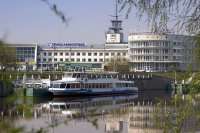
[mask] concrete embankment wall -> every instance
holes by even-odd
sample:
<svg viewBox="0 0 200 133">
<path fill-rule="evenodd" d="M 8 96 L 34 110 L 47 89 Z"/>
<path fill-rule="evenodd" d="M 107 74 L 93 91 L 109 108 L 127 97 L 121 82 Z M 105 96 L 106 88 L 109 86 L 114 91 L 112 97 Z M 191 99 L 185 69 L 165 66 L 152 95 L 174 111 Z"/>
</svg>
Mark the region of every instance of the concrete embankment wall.
<svg viewBox="0 0 200 133">
<path fill-rule="evenodd" d="M 151 77 L 153 78 L 147 79 L 135 79 L 135 84 L 139 89 L 138 99 L 139 101 L 144 100 L 152 100 L 154 101 L 160 99 L 169 99 L 171 96 L 172 92 L 171 83 L 173 80 L 168 78 L 156 76 L 155 75 Z"/>
<path fill-rule="evenodd" d="M 168 91 L 170 89 L 170 85 L 173 80 L 168 78 L 157 76 L 153 76 L 152 78 L 148 79 L 136 79 L 135 82 L 136 86 L 138 87 L 140 91 L 151 90 L 156 90 L 161 91 L 159 90 Z"/>
<path fill-rule="evenodd" d="M 5 97 L 13 93 L 14 89 L 14 87 L 11 82 L 7 81 L 1 81 L 0 79 L 0 97 Z"/>
</svg>

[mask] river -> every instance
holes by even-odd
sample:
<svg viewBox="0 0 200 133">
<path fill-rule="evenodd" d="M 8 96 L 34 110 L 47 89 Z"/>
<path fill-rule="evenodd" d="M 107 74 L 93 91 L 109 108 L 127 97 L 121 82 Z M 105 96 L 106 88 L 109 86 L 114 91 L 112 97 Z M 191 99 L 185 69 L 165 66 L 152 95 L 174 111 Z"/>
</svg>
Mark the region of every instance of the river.
<svg viewBox="0 0 200 133">
<path fill-rule="evenodd" d="M 158 122 L 157 117 L 155 117 L 157 105 L 161 100 L 166 102 L 170 101 L 171 97 L 170 93 L 159 91 L 150 90 L 152 91 L 139 92 L 138 94 L 132 95 L 92 97 L 76 97 L 43 99 L 35 98 L 16 98 L 15 100 L 9 99 L 1 99 L 0 106 L 1 115 L 0 126 L 0 130 L 7 132 L 11 132 L 11 130 L 7 129 L 9 126 L 19 130 L 19 132 L 24 132 L 29 133 L 35 132 L 64 133 L 131 133 L 146 132 L 150 133 L 159 132 L 163 132 L 163 127 L 160 127 Z M 193 129 L 193 125 L 195 121 L 190 121 L 189 123 L 187 122 L 182 129 L 181 132 L 187 132 Z M 162 110 L 166 110 L 169 108 L 165 106 L 160 106 Z M 9 125 L 1 126 L 2 121 Z M 162 111 L 158 113 L 162 115 Z"/>
</svg>

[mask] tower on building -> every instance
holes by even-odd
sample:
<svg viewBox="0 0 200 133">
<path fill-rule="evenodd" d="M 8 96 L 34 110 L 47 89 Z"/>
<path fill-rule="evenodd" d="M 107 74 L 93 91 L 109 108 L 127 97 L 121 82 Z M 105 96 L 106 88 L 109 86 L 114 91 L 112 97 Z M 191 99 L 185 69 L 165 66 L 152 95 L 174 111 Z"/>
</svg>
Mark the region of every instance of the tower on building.
<svg viewBox="0 0 200 133">
<path fill-rule="evenodd" d="M 107 44 L 112 43 L 110 44 L 117 43 L 122 43 L 123 41 L 123 33 L 121 32 L 122 30 L 122 20 L 119 20 L 118 9 L 118 1 L 116 0 L 115 15 L 111 17 L 115 18 L 111 20 L 111 24 L 112 24 L 107 33 L 106 34 L 106 42 Z"/>
</svg>

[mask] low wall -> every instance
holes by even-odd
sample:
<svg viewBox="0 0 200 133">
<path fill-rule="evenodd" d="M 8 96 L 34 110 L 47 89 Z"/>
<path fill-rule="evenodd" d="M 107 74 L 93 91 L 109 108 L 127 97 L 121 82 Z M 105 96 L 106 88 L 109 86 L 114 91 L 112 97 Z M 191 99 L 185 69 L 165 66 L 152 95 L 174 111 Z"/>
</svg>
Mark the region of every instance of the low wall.
<svg viewBox="0 0 200 133">
<path fill-rule="evenodd" d="M 136 78 L 135 83 L 136 85 L 139 89 L 139 91 L 151 90 L 155 90 L 160 91 L 158 90 L 168 91 L 172 88 L 171 87 L 170 85 L 173 80 L 168 78 L 158 76 L 154 76 L 150 79 L 144 79 L 140 80 L 142 79 L 138 80 Z"/>
</svg>

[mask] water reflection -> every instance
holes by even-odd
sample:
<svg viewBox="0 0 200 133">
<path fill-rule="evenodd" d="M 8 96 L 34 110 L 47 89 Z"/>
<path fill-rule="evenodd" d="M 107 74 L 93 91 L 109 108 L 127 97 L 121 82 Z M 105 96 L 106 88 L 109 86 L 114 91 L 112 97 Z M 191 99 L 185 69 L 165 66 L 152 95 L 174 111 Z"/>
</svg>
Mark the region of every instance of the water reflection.
<svg viewBox="0 0 200 133">
<path fill-rule="evenodd" d="M 39 99 L 19 99 L 12 104 L 15 105 L 11 108 L 4 108 L 3 115 L 1 115 L 1 119 L 12 119 L 16 127 L 23 127 L 24 132 L 37 132 L 64 133 L 68 132 L 79 133 L 89 133 L 87 132 L 96 133 L 131 133 L 146 132 L 150 133 L 159 132 L 164 132 L 158 127 L 154 116 L 157 108 L 155 102 L 155 98 L 151 99 L 147 97 L 143 94 L 142 97 L 139 92 L 139 95 L 129 95 L 105 97 L 81 97 L 77 98 L 73 97 L 69 98 Z M 162 97 L 167 99 L 170 97 Z M 1 107 L 6 107 L 5 105 Z"/>
</svg>

